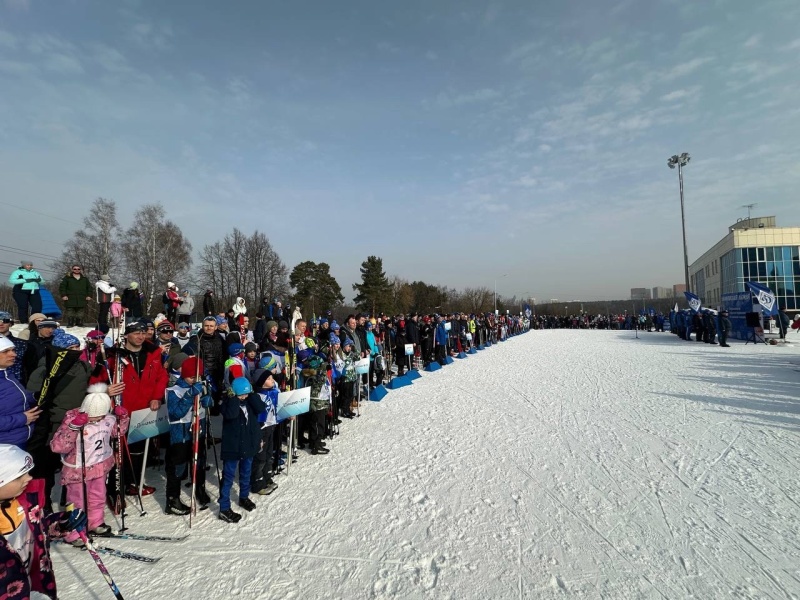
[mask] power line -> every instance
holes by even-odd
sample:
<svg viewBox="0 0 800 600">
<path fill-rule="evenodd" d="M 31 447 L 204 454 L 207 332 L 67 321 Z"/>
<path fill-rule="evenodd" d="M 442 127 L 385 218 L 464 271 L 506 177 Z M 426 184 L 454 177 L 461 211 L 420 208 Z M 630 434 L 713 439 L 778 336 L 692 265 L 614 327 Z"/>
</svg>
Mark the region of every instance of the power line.
<svg viewBox="0 0 800 600">
<path fill-rule="evenodd" d="M 59 260 L 59 258 L 55 256 L 37 252 L 9 246 L 7 246 L 0 244 L 0 250 L 12 251 L 17 251 L 23 253 L 27 255 L 35 255 L 39 257 L 48 259 Z"/>
<path fill-rule="evenodd" d="M 0 204 L 14 208 L 34 214 L 73 224 L 82 226 L 84 224 L 73 221 L 65 219 L 49 214 L 36 211 L 22 207 L 12 204 L 0 201 Z"/>
</svg>

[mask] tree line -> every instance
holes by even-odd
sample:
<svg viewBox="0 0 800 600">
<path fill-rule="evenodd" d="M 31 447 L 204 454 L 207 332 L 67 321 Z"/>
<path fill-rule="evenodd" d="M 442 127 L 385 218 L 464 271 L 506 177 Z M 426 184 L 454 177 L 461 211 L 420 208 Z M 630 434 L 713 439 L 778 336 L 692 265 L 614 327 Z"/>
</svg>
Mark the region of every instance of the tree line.
<svg viewBox="0 0 800 600">
<path fill-rule="evenodd" d="M 236 228 L 215 243 L 202 246 L 195 265 L 192 245 L 177 224 L 169 219 L 163 205 L 147 204 L 137 210 L 130 225 L 126 229 L 118 222 L 116 201 L 97 198 L 82 221 L 84 226 L 76 230 L 66 242 L 58 259 L 48 266 L 57 273 L 68 274 L 73 263 L 82 266 L 85 275 L 93 282 L 106 273 L 120 291 L 136 280 L 143 295 L 145 313 L 150 314 L 161 311 L 161 297 L 168 281 L 185 283 L 181 287 L 200 291 L 195 300 L 197 305 L 205 288 L 214 290 L 221 308 L 232 306 L 237 297 L 243 297 L 254 314 L 265 299 L 269 302 L 276 298 L 300 307 L 306 316 L 317 315 L 332 309 L 338 316 L 354 309 L 376 314 L 454 312 L 475 313 L 493 311 L 495 293 L 487 287 L 468 287 L 462 290 L 386 275 L 381 257 L 369 256 L 360 266 L 360 281 L 352 286 L 355 296 L 352 304 L 346 304 L 341 287 L 331 273 L 327 262 L 303 261 L 289 270 L 264 233 L 257 230 L 249 235 Z M 502 311 L 518 312 L 523 304 L 515 298 L 497 296 L 497 308 Z M 0 288 L 0 306 L 10 309 L 13 305 L 9 285 Z M 49 289 L 57 292 L 58 280 L 50 281 Z"/>
</svg>

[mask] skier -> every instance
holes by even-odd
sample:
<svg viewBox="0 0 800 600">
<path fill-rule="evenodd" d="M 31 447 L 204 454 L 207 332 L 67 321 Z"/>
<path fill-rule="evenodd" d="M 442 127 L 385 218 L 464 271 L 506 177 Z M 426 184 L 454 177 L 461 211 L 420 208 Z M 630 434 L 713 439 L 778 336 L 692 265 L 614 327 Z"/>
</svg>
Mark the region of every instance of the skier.
<svg viewBox="0 0 800 600">
<path fill-rule="evenodd" d="M 249 498 L 253 457 L 258 453 L 262 434 L 258 416 L 267 409 L 260 395 L 253 392 L 252 386 L 246 378 L 240 377 L 233 380 L 231 387 L 232 395 L 223 399 L 222 409 L 223 423 L 221 456 L 223 461 L 223 478 L 219 501 L 220 510 L 219 519 L 236 524 L 242 516 L 231 509 L 230 495 L 237 468 L 239 472 L 239 506 L 248 511 L 254 510 L 256 506 Z"/>
<path fill-rule="evenodd" d="M 104 511 L 106 499 L 106 476 L 111 470 L 115 460 L 110 438 L 117 436 L 117 420 L 121 436 L 127 431 L 129 420 L 128 412 L 121 406 L 116 406 L 111 414 L 112 404 L 105 383 L 90 386 L 80 408 L 68 411 L 50 443 L 51 450 L 62 455 L 61 483 L 67 488 L 67 501 L 87 512 L 89 533 L 95 536 L 110 536 L 112 528 L 104 522 Z M 83 542 L 77 532 L 70 532 L 64 540 L 76 546 L 84 546 Z"/>
<path fill-rule="evenodd" d="M 191 469 L 195 474 L 195 497 L 202 510 L 212 502 L 205 489 L 206 458 L 205 427 L 205 410 L 212 405 L 212 399 L 202 383 L 204 368 L 203 362 L 196 357 L 189 357 L 181 364 L 180 376 L 175 385 L 167 389 L 166 398 L 170 423 L 170 444 L 166 454 L 167 496 L 166 513 L 174 515 L 187 515 L 191 509 L 180 500 L 180 482 L 186 478 Z M 196 466 L 192 467 L 190 459 L 193 452 L 193 423 L 195 418 L 199 429 L 199 439 L 204 441 L 199 444 Z M 194 415 L 194 399 L 200 395 L 198 415 Z"/>
</svg>

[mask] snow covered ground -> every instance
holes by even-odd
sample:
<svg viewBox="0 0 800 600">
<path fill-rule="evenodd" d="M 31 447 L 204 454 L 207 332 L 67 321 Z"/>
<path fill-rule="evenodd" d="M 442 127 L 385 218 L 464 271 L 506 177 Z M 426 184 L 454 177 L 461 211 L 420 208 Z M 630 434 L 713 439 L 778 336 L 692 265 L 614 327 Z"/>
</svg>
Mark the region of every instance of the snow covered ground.
<svg viewBox="0 0 800 600">
<path fill-rule="evenodd" d="M 302 455 L 272 497 L 254 497 L 258 507 L 233 526 L 216 519 L 217 506 L 198 515 L 189 540 L 178 544 L 113 540 L 108 545 L 164 558 L 151 566 L 107 556 L 106 564 L 127 599 L 398 598 L 506 599 L 531 598 L 800 598 L 800 344 L 756 347 L 735 341 L 730 349 L 683 341 L 671 334 L 557 330 L 529 332 L 451 365 L 364 407 L 360 419 L 344 423 L 329 456 Z M 61 597 L 68 599 L 112 597 L 89 555 L 63 546 L 53 548 Z M 188 533 L 188 519 L 163 515 L 163 473 L 148 470 L 148 478 L 161 492 L 145 500 L 147 517 L 129 516 L 130 531 L 172 535 Z"/>
</svg>

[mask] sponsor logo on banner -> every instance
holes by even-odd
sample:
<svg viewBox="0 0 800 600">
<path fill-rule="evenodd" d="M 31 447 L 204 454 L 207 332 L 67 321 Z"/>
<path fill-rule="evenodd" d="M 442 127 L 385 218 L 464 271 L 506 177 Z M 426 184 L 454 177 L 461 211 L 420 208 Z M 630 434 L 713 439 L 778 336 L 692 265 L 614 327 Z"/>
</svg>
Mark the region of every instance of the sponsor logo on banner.
<svg viewBox="0 0 800 600">
<path fill-rule="evenodd" d="M 754 282 L 747 282 L 747 284 L 753 294 L 755 295 L 758 302 L 762 306 L 762 311 L 768 315 L 772 315 L 777 314 L 776 299 L 774 293 L 767 287 L 761 284 Z"/>
<path fill-rule="evenodd" d="M 690 308 L 695 312 L 699 311 L 702 305 L 701 299 L 696 295 L 690 292 L 684 292 L 686 298 Z"/>
<path fill-rule="evenodd" d="M 163 403 L 158 411 L 152 411 L 147 408 L 135 411 L 130 414 L 130 423 L 127 438 L 128 443 L 134 443 L 163 434 L 168 432 L 170 428 L 167 404 Z"/>
<path fill-rule="evenodd" d="M 288 418 L 306 413 L 310 410 L 310 399 L 311 387 L 303 388 L 279 393 L 277 403 L 277 420 L 280 422 Z"/>
</svg>

